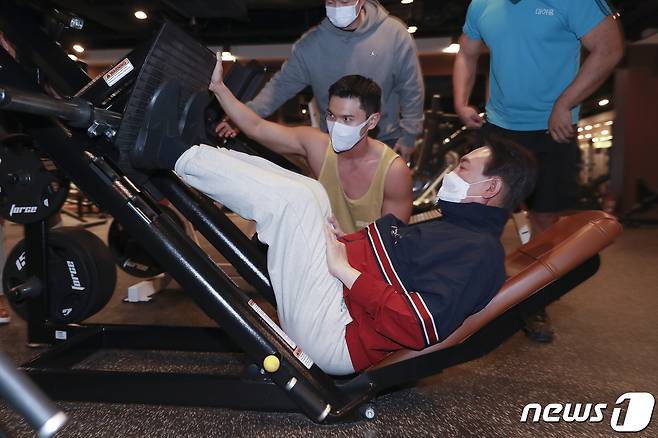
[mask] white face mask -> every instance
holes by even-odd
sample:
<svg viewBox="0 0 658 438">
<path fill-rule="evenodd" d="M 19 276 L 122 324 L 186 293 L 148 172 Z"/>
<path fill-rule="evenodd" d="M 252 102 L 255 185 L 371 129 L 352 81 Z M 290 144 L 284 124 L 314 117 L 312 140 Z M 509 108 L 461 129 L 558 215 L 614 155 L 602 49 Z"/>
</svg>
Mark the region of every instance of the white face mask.
<svg viewBox="0 0 658 438">
<path fill-rule="evenodd" d="M 327 121 L 327 123 L 333 149 L 338 153 L 347 151 L 353 148 L 367 133 L 367 131 L 361 136 L 361 131 L 368 122 L 369 118 L 361 124 L 357 126 L 351 126 L 332 121 Z"/>
<path fill-rule="evenodd" d="M 477 184 L 493 180 L 493 178 L 486 179 L 469 184 L 454 171 L 452 171 L 445 176 L 443 180 L 442 185 L 437 195 L 437 200 L 441 200 L 456 203 L 461 203 L 466 197 L 483 197 L 480 195 L 468 195 L 468 191 L 471 185 Z"/>
<path fill-rule="evenodd" d="M 348 26 L 356 20 L 361 9 L 357 10 L 358 0 L 354 5 L 346 6 L 334 7 L 330 6 L 326 6 L 326 15 L 333 25 L 339 28 L 344 28 Z"/>
</svg>

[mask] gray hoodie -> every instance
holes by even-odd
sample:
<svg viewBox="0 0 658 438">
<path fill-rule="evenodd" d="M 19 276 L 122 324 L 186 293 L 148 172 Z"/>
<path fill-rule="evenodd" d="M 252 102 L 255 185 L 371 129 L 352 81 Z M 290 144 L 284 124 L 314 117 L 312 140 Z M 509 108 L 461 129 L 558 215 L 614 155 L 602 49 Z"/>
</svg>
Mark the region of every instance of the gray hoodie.
<svg viewBox="0 0 658 438">
<path fill-rule="evenodd" d="M 365 21 L 354 31 L 345 31 L 337 28 L 326 18 L 317 26 L 310 29 L 293 45 L 292 54 L 262 90 L 248 105 L 262 117 L 267 117 L 288 100 L 310 84 L 320 109 L 321 129 L 327 130 L 325 119 L 328 102 L 328 88 L 344 75 L 357 74 L 370 78 L 378 83 L 382 90 L 382 116 L 378 126 L 378 138 L 388 141 L 398 139 L 403 146 L 413 146 L 415 138 L 422 132 L 424 89 L 415 43 L 402 22 L 388 13 L 376 0 L 368 0 L 365 5 L 366 11 Z"/>
</svg>

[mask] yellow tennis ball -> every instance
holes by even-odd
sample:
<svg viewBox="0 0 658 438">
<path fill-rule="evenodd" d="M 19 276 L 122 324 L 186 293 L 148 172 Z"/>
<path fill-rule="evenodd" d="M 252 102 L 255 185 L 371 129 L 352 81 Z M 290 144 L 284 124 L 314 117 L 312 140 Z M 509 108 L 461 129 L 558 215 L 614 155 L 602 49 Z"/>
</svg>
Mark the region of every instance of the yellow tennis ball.
<svg viewBox="0 0 658 438">
<path fill-rule="evenodd" d="M 267 372 L 272 373 L 277 372 L 280 366 L 280 361 L 277 356 L 272 355 L 268 355 L 263 361 L 263 367 Z"/>
</svg>

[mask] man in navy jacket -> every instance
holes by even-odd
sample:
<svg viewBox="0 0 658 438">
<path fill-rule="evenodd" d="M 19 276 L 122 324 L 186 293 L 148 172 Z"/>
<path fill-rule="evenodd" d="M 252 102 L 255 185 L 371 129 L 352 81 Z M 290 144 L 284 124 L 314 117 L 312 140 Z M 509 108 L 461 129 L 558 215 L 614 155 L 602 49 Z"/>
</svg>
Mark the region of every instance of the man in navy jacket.
<svg viewBox="0 0 658 438">
<path fill-rule="evenodd" d="M 244 217 L 256 221 L 259 239 L 269 245 L 268 269 L 277 304 L 279 322 L 291 341 L 291 350 L 301 348 L 325 371 L 332 374 L 347 374 L 360 371 L 378 362 L 391 352 L 404 348 L 421 349 L 443 340 L 469 316 L 486 306 L 505 280 L 504 252 L 499 239 L 511 209 L 528 194 L 534 182 L 534 161 L 528 152 L 512 143 L 491 137 L 486 145 L 462 157 L 459 165 L 445 180 L 437 202 L 444 218 L 410 227 L 391 215 L 385 216 L 359 232 L 345 236 L 330 227 L 331 210 L 325 190 L 317 181 L 285 170 L 261 158 L 205 145 L 186 146 L 177 133 L 176 101 L 180 90 L 171 82 L 155 93 L 132 156 L 134 166 L 147 169 L 173 169 L 184 181 Z M 209 88 L 214 91 L 223 85 L 215 74 Z"/>
</svg>

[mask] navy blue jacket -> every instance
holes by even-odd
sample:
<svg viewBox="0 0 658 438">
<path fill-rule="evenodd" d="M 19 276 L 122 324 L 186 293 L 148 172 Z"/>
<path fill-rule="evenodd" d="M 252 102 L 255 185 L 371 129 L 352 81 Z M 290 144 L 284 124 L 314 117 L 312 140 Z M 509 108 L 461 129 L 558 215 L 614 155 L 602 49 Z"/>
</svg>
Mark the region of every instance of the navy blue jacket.
<svg viewBox="0 0 658 438">
<path fill-rule="evenodd" d="M 505 279 L 504 250 L 499 240 L 509 215 L 509 210 L 475 203 L 453 203 L 440 201 L 438 206 L 444 214 L 442 218 L 416 225 L 406 225 L 392 215 L 384 216 L 359 233 L 344 237 L 350 262 L 361 274 L 350 290 L 345 290 L 345 298 L 354 322 L 347 327 L 346 339 L 356 369 L 361 369 L 377 361 L 391 351 L 401 348 L 421 349 L 441 341 L 451 334 L 470 315 L 484 308 L 501 287 Z M 359 250 L 354 244 L 367 239 L 369 250 Z"/>
</svg>

